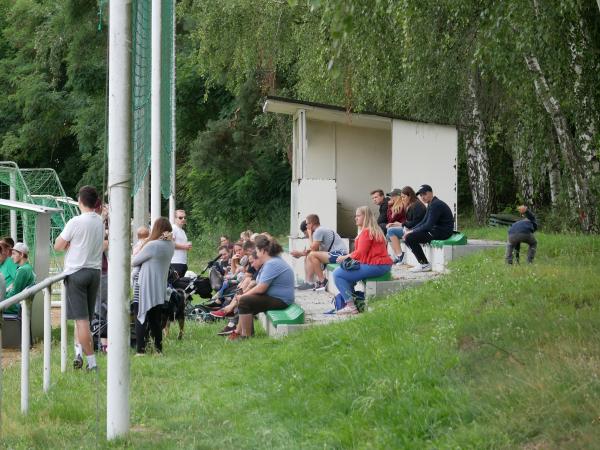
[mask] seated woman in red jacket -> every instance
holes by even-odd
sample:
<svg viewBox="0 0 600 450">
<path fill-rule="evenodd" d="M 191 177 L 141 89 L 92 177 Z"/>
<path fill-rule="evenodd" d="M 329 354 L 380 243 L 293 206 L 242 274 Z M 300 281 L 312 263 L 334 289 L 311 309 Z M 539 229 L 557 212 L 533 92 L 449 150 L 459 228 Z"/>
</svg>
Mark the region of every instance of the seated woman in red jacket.
<svg viewBox="0 0 600 450">
<path fill-rule="evenodd" d="M 355 221 L 360 233 L 355 240 L 355 250 L 351 254 L 338 257 L 337 262 L 341 263 L 348 258 L 352 258 L 360 263 L 360 267 L 355 270 L 346 270 L 340 267 L 333 272 L 333 280 L 347 305 L 336 313 L 340 315 L 358 314 L 352 295 L 353 287 L 358 281 L 368 278 L 380 276 L 391 270 L 392 261 L 387 252 L 387 241 L 372 212 L 367 206 L 361 206 L 356 210 Z"/>
</svg>

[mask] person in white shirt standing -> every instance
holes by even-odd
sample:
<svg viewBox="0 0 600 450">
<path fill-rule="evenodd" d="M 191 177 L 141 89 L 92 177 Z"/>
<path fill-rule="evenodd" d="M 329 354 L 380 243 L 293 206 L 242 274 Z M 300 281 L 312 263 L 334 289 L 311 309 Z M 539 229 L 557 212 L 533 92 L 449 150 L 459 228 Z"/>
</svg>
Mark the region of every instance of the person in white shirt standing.
<svg viewBox="0 0 600 450">
<path fill-rule="evenodd" d="M 171 261 L 171 268 L 178 273 L 179 277 L 184 277 L 188 269 L 187 262 L 188 252 L 192 247 L 192 243 L 188 241 L 187 236 L 183 228 L 186 223 L 186 214 L 185 210 L 179 209 L 175 211 L 175 222 L 172 226 L 173 230 L 173 240 L 175 245 L 175 249 L 173 257 Z"/>
<path fill-rule="evenodd" d="M 67 309 L 66 313 L 69 320 L 75 320 L 75 329 L 76 339 L 74 369 L 80 369 L 83 365 L 82 351 L 86 356 L 88 370 L 97 370 L 95 357 L 90 329 L 90 324 L 93 317 L 98 288 L 100 284 L 102 261 L 104 230 L 102 218 L 95 211 L 101 201 L 95 188 L 91 186 L 84 186 L 79 190 L 78 201 L 81 214 L 69 220 L 62 232 L 55 242 L 55 249 L 59 251 L 66 250 L 64 261 L 64 267 Z"/>
</svg>

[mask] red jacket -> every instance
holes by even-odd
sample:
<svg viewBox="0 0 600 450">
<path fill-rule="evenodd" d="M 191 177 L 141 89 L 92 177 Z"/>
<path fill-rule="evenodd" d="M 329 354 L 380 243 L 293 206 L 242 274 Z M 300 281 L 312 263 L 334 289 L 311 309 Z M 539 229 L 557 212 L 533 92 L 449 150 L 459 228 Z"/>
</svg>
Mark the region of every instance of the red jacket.
<svg viewBox="0 0 600 450">
<path fill-rule="evenodd" d="M 402 223 L 404 223 L 406 219 L 406 215 L 404 207 L 397 213 L 394 214 L 392 211 L 392 207 L 388 205 L 387 216 L 388 224 L 391 223 L 397 222 Z"/>
<path fill-rule="evenodd" d="M 357 237 L 355 241 L 355 250 L 350 255 L 350 257 L 364 264 L 375 265 L 390 265 L 393 263 L 387 252 L 387 243 L 385 239 L 379 240 L 374 240 L 372 239 L 368 230 L 364 229 Z"/>
</svg>

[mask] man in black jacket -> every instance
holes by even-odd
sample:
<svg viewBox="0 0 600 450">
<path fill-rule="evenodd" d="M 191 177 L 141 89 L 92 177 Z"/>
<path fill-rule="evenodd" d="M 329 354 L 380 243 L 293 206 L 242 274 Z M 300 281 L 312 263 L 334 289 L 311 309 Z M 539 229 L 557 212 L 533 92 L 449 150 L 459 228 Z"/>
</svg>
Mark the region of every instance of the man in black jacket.
<svg viewBox="0 0 600 450">
<path fill-rule="evenodd" d="M 419 198 L 427 207 L 426 213 L 422 221 L 413 228 L 404 234 L 404 240 L 415 256 L 419 264 L 409 270 L 413 272 L 420 272 L 431 271 L 432 268 L 426 257 L 420 244 L 431 242 L 433 240 L 444 240 L 449 238 L 453 234 L 454 226 L 454 219 L 452 211 L 448 205 L 433 195 L 431 186 L 425 184 L 420 186 L 416 193 Z"/>
<path fill-rule="evenodd" d="M 516 250 L 516 261 L 519 262 L 520 244 L 523 242 L 527 243 L 529 247 L 528 249 L 527 262 L 532 264 L 537 248 L 537 242 L 533 234 L 537 229 L 538 227 L 536 219 L 534 215 L 525 205 L 522 205 L 517 208 L 521 215 L 525 215 L 525 219 L 516 222 L 508 229 L 508 240 L 506 250 L 506 264 L 513 264 L 513 250 Z"/>
<path fill-rule="evenodd" d="M 384 195 L 384 191 L 381 189 L 377 189 L 370 193 L 373 203 L 379 207 L 379 215 L 377 221 L 385 236 L 387 232 L 387 215 L 388 203 L 390 199 Z"/>
</svg>

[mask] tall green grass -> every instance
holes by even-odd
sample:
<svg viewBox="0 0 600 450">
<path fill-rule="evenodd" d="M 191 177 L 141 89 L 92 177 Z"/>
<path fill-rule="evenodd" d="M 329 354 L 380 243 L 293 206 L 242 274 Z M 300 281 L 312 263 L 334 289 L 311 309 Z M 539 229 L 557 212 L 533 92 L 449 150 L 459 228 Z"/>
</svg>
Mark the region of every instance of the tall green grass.
<svg viewBox="0 0 600 450">
<path fill-rule="evenodd" d="M 314 328 L 282 340 L 269 339 L 262 333 L 249 341 L 229 343 L 214 335 L 222 324 L 189 324 L 185 340 L 167 339 L 164 355 L 131 359 L 131 401 L 132 431 L 126 439 L 108 444 L 104 441 L 105 419 L 105 370 L 98 376 L 70 371 L 62 376 L 55 365 L 55 385 L 48 396 L 41 395 L 41 359 L 35 357 L 31 365 L 38 376 L 33 383 L 32 408 L 28 419 L 18 413 L 18 369 L 12 367 L 5 372 L 4 428 L 1 445 L 10 448 L 108 447 L 121 448 L 519 448 L 595 448 L 600 440 L 600 327 L 599 287 L 600 237 L 539 234 L 539 253 L 534 265 L 504 266 L 503 248 L 473 255 L 451 263 L 451 273 L 417 288 L 371 302 L 371 311 L 350 321 Z"/>
</svg>

